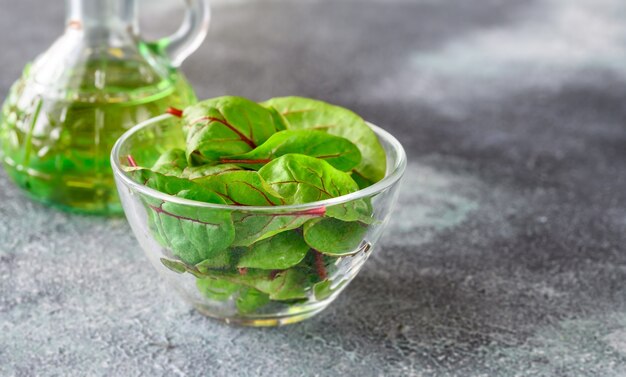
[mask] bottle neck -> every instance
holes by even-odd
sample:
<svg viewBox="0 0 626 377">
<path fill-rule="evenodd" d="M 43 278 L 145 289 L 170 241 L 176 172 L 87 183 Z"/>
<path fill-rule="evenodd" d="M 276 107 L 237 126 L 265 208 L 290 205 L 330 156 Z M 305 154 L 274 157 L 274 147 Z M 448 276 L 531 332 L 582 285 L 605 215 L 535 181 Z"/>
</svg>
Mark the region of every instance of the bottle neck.
<svg viewBox="0 0 626 377">
<path fill-rule="evenodd" d="M 119 33 L 120 31 L 137 35 L 139 31 L 136 15 L 137 4 L 135 0 L 66 0 L 66 24 L 68 28 L 82 31 L 91 37 L 99 37 L 107 38 L 111 32 L 115 33 Z"/>
</svg>

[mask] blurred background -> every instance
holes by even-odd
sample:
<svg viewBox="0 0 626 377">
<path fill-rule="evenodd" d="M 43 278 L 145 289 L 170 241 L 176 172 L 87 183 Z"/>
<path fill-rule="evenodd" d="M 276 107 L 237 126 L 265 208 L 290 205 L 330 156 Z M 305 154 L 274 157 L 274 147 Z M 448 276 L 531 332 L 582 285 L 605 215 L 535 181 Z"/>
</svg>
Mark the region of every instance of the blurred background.
<svg viewBox="0 0 626 377">
<path fill-rule="evenodd" d="M 0 371 L 10 375 L 28 375 L 29 371 L 55 371 L 65 375 L 67 365 L 96 374 L 196 375 L 200 366 L 214 375 L 545 376 L 626 376 L 626 35 L 626 2 L 619 0 L 213 0 L 211 29 L 205 43 L 181 66 L 200 98 L 231 94 L 259 100 L 286 95 L 313 97 L 348 107 L 397 136 L 407 149 L 409 163 L 396 214 L 377 252 L 340 299 L 321 315 L 298 326 L 269 331 L 229 328 L 200 318 L 161 285 L 144 260 L 123 219 L 110 220 L 67 215 L 27 201 L 0 172 Z M 5 94 L 26 63 L 49 46 L 64 28 L 63 1 L 0 0 L 0 93 Z M 182 20 L 181 3 L 175 0 L 141 1 L 142 34 L 157 39 L 175 30 Z M 86 251 L 94 255 L 79 267 L 71 264 Z M 141 271 L 136 278 L 119 274 Z M 88 249 L 76 251 L 77 240 Z"/>
</svg>

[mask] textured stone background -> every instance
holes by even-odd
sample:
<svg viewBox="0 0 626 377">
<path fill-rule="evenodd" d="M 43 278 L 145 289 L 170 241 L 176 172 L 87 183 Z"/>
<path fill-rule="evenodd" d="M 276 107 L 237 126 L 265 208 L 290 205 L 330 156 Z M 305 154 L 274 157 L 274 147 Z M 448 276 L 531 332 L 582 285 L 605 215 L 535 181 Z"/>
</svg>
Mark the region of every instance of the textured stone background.
<svg viewBox="0 0 626 377">
<path fill-rule="evenodd" d="M 277 329 L 233 328 L 202 317 L 166 288 L 146 261 L 123 219 L 69 216 L 28 201 L 0 174 L 0 375 L 189 376 L 626 376 L 626 365 L 626 3 L 621 0 L 345 0 L 221 1 L 215 5 L 210 38 L 183 66 L 201 97 L 233 93 L 257 99 L 292 94 L 317 97 L 348 106 L 401 137 L 411 159 L 396 215 L 381 245 L 357 279 L 327 311 L 305 323 Z M 62 29 L 62 1 L 0 0 L 0 92 L 5 93 L 26 61 L 45 48 Z M 150 32 L 177 24 L 169 9 L 178 3 L 161 0 L 143 19 Z"/>
</svg>

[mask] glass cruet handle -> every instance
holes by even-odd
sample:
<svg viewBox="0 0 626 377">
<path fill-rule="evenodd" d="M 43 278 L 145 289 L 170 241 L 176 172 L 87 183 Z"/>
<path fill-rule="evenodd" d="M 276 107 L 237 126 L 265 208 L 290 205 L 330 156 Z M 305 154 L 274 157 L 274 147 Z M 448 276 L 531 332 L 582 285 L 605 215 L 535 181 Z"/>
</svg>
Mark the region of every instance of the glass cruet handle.
<svg viewBox="0 0 626 377">
<path fill-rule="evenodd" d="M 183 23 L 175 33 L 156 42 L 158 49 L 164 53 L 169 59 L 172 66 L 177 67 L 200 46 L 208 31 L 210 18 L 210 13 L 209 0 L 184 0 L 186 5 L 186 10 Z"/>
</svg>

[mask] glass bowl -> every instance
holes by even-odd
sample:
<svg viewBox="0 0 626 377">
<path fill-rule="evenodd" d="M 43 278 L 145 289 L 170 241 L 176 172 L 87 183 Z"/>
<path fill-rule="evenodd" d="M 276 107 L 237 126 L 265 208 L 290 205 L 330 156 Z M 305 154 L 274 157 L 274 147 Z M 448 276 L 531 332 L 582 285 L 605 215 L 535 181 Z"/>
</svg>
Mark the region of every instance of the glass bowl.
<svg viewBox="0 0 626 377">
<path fill-rule="evenodd" d="M 190 200 L 156 191 L 133 180 L 127 171 L 129 154 L 141 166 L 151 166 L 163 152 L 175 147 L 184 149 L 184 139 L 179 119 L 167 114 L 146 121 L 132 128 L 119 138 L 112 150 L 111 163 L 122 206 L 133 232 L 151 263 L 168 282 L 175 289 L 201 313 L 230 323 L 253 326 L 273 326 L 297 322 L 310 317 L 321 311 L 331 303 L 356 275 L 372 252 L 386 225 L 397 197 L 398 184 L 406 168 L 406 155 L 401 145 L 391 134 L 369 123 L 385 150 L 387 161 L 387 170 L 385 178 L 371 186 L 348 195 L 306 204 L 264 207 L 221 205 Z M 216 217 L 233 221 L 236 240 L 252 239 L 264 229 L 290 229 L 264 241 L 263 247 L 235 247 L 225 247 L 209 259 L 194 265 L 187 264 L 176 256 L 186 247 L 191 251 L 209 244 L 228 244 L 232 238 L 225 229 L 223 237 L 198 238 L 197 232 L 202 233 L 205 225 L 200 219 Z M 348 223 L 323 216 L 331 211 L 340 211 L 356 207 L 367 208 L 368 219 Z M 319 239 L 332 240 L 323 250 L 310 250 L 301 239 L 314 233 Z M 272 258 L 272 266 L 264 266 L 263 259 L 253 257 L 260 252 Z M 307 224 L 324 221 L 323 225 L 304 233 Z M 252 267 L 241 267 L 243 259 Z M 173 236 L 172 229 L 177 227 L 181 230 Z M 278 265 L 284 265 L 284 269 L 274 269 Z"/>
</svg>

